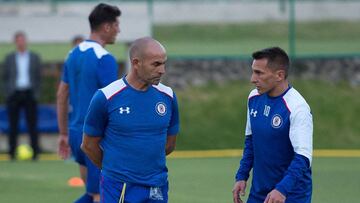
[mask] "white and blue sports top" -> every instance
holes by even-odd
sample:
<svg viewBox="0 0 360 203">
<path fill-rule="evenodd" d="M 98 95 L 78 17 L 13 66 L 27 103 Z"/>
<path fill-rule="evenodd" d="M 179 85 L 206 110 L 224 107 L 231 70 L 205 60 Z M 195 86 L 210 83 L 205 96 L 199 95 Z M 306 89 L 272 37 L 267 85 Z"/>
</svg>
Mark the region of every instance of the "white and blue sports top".
<svg viewBox="0 0 360 203">
<path fill-rule="evenodd" d="M 251 92 L 248 99 L 248 104 L 247 121 L 245 133 L 246 135 L 244 153 L 240 166 L 236 176 L 236 180 L 247 180 L 249 176 L 249 172 L 253 167 L 253 173 L 252 186 L 249 198 L 263 201 L 271 190 L 276 189 L 287 196 L 287 201 L 292 202 L 301 202 L 303 195 L 311 195 L 312 187 L 311 173 L 312 151 L 313 122 L 310 108 L 303 97 L 294 88 L 290 87 L 282 95 L 275 97 L 270 97 L 266 93 L 260 95 L 256 89 Z"/>
<path fill-rule="evenodd" d="M 114 57 L 101 46 L 101 45 L 94 41 L 86 40 L 81 43 L 70 52 L 64 64 L 63 70 L 62 81 L 69 85 L 69 101 L 70 105 L 69 124 L 70 132 L 74 131 L 78 134 L 82 135 L 83 125 L 86 113 L 92 97 L 97 90 L 105 86 L 118 79 L 118 66 Z"/>
<path fill-rule="evenodd" d="M 167 184 L 167 173 L 165 149 L 167 136 L 175 136 L 179 130 L 179 118 L 177 101 L 176 96 L 172 89 L 162 84 L 151 86 L 145 91 L 140 91 L 135 89 L 129 85 L 125 77 L 112 83 L 106 87 L 96 92 L 91 102 L 85 122 L 84 129 L 84 133 L 90 136 L 102 136 L 101 146 L 103 150 L 102 172 L 104 176 L 123 182 L 149 186 L 161 186 Z"/>
</svg>

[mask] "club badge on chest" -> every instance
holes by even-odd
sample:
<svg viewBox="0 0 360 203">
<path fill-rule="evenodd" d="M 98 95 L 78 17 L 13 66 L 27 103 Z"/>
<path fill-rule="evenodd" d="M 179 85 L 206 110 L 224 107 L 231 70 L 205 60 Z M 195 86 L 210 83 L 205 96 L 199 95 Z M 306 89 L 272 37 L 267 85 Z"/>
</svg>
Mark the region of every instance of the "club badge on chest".
<svg viewBox="0 0 360 203">
<path fill-rule="evenodd" d="M 155 109 L 158 115 L 159 114 L 161 116 L 162 116 L 166 115 L 167 111 L 167 107 L 166 107 L 165 103 L 161 102 L 158 102 L 155 107 Z"/>
<path fill-rule="evenodd" d="M 280 128 L 283 122 L 283 121 L 282 117 L 278 114 L 276 114 L 272 117 L 271 122 L 271 124 L 273 128 Z"/>
</svg>

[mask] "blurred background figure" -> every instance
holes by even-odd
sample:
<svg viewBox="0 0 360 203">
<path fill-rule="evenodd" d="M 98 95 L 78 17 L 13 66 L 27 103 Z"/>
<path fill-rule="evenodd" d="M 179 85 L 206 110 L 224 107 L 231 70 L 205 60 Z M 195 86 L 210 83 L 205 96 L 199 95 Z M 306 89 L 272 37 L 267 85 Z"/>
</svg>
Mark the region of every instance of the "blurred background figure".
<svg viewBox="0 0 360 203">
<path fill-rule="evenodd" d="M 30 136 L 31 145 L 33 149 L 33 154 L 32 159 L 36 160 L 40 151 L 37 127 L 37 100 L 39 95 L 41 76 L 41 59 L 37 54 L 32 52 L 27 49 L 27 41 L 25 33 L 21 31 L 17 31 L 14 36 L 14 42 L 17 50 L 11 53 L 6 56 L 3 69 L 3 84 L 7 108 L 9 124 L 9 154 L 11 159 L 15 161 L 15 152 L 17 144 L 18 130 L 18 126 L 21 110 L 24 109 L 28 132 Z"/>
<path fill-rule="evenodd" d="M 83 135 L 83 126 L 86 113 L 92 97 L 97 90 L 105 86 L 118 79 L 118 66 L 115 59 L 104 47 L 108 44 L 112 44 L 116 42 L 116 37 L 120 31 L 119 23 L 119 19 L 121 12 L 117 6 L 99 3 L 91 12 L 88 18 L 91 30 L 89 38 L 81 43 L 69 53 L 64 65 L 62 76 L 57 93 L 57 114 L 59 130 L 58 147 L 58 151 L 61 158 L 66 159 L 71 155 L 74 157 L 80 168 L 80 174 L 86 185 L 86 193 L 74 202 L 77 203 L 94 203 L 100 201 L 99 189 L 100 173 L 100 169 L 92 163 L 80 148 Z M 71 107 L 70 115 L 68 114 Z"/>
<path fill-rule="evenodd" d="M 77 35 L 73 37 L 72 42 L 73 47 L 77 46 L 79 44 L 83 41 L 84 41 L 84 37 L 81 35 Z"/>
</svg>

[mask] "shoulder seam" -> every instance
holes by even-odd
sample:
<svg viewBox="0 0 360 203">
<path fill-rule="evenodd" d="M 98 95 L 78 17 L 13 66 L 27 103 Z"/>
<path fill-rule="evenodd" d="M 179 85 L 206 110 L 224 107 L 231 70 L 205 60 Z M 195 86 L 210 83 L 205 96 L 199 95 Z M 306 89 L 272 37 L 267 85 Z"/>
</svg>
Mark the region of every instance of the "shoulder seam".
<svg viewBox="0 0 360 203">
<path fill-rule="evenodd" d="M 172 98 L 173 100 L 174 96 L 174 90 L 173 92 L 172 88 L 168 87 L 169 86 L 164 85 L 161 83 L 157 84 L 159 85 L 153 85 L 154 88 L 158 91 Z"/>
<path fill-rule="evenodd" d="M 88 50 L 88 49 L 92 48 L 97 58 L 100 59 L 104 56 L 109 54 L 110 53 L 99 44 L 95 42 L 83 41 L 85 42 L 80 43 L 79 46 L 79 50 L 83 52 L 84 51 Z"/>
<path fill-rule="evenodd" d="M 104 94 L 107 100 L 109 100 L 119 93 L 124 90 L 127 86 L 123 80 L 122 78 L 111 83 L 107 86 L 103 88 L 100 89 Z"/>
</svg>

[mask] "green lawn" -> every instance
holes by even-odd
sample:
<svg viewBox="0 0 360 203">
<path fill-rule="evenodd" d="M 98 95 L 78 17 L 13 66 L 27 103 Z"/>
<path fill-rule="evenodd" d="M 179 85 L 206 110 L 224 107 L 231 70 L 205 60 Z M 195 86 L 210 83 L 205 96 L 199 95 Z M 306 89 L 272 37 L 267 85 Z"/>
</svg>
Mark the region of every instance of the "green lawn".
<svg viewBox="0 0 360 203">
<path fill-rule="evenodd" d="M 288 48 L 288 23 L 278 23 L 269 21 L 265 23 L 222 24 L 180 25 L 155 25 L 153 29 L 154 33 L 154 37 L 164 44 L 168 52 L 169 56 L 175 57 L 180 56 L 227 56 L 231 55 L 242 56 L 248 56 L 254 51 L 269 46 L 280 46 L 287 50 Z M 355 21 L 327 21 L 323 22 L 297 23 L 296 34 L 297 46 L 296 51 L 298 55 L 349 54 L 360 54 L 360 29 L 359 22 Z M 30 44 L 30 48 L 40 54 L 45 61 L 62 61 L 65 57 L 71 47 L 70 43 L 56 44 L 52 43 L 40 44 Z M 117 44 L 106 47 L 120 60 L 124 60 L 126 55 L 124 44 Z M 0 44 L 0 61 L 2 61 L 4 55 L 15 48 L 10 43 Z"/>
<path fill-rule="evenodd" d="M 58 203 L 71 202 L 83 193 L 83 188 L 71 188 L 67 186 L 67 179 L 78 174 L 77 166 L 73 163 L 58 161 L 40 161 L 36 163 L 28 162 L 16 162 L 0 161 L 0 202 L 5 202 L 18 203 L 25 202 L 36 203 Z M 170 186 L 169 199 L 169 203 L 228 203 L 232 201 L 231 191 L 234 180 L 234 175 L 239 163 L 239 158 L 187 158 L 185 159 L 169 159 L 168 162 Z M 360 158 L 314 158 L 313 163 L 313 203 L 352 203 L 357 202 L 358 193 L 360 188 Z"/>
<path fill-rule="evenodd" d="M 177 146 L 179 150 L 240 148 L 243 146 L 246 111 L 246 104 L 248 93 L 253 87 L 246 81 L 237 81 L 220 85 L 210 84 L 203 87 L 193 87 L 176 91 L 179 101 L 181 128 Z M 265 46 L 280 45 L 287 48 L 287 23 L 256 23 L 252 24 L 225 24 L 162 26 L 154 26 L 154 36 L 166 45 L 170 56 L 190 56 L 248 55 L 253 51 Z M 351 87 L 345 84 L 316 81 L 295 81 L 291 83 L 306 99 L 311 106 L 314 118 L 314 148 L 318 149 L 325 148 L 352 149 L 360 146 L 358 112 L 360 112 L 360 87 Z M 297 28 L 298 54 L 341 54 L 352 52 L 360 53 L 360 27 L 357 22 L 316 22 L 312 23 L 300 23 Z M 55 60 L 62 61 L 70 48 L 70 44 L 33 44 L 32 48 L 39 52 L 45 60 L 51 61 Z M 40 100 L 44 103 L 54 103 L 55 97 L 57 80 L 49 77 L 45 79 L 46 86 Z M 119 58 L 124 57 L 125 46 L 113 45 L 108 48 Z M 0 44 L 0 62 L 6 52 L 10 51 L 12 46 L 8 44 Z"/>
<path fill-rule="evenodd" d="M 253 87 L 248 81 L 235 81 L 222 84 L 211 84 L 201 87 L 192 87 L 182 90 L 176 90 L 180 113 L 180 132 L 177 141 L 177 149 L 182 150 L 189 150 L 242 148 L 244 143 L 244 133 L 246 118 L 246 106 L 248 94 Z M 358 122 L 358 115 L 360 111 L 360 87 L 352 87 L 347 84 L 339 83 L 334 84 L 329 82 L 320 81 L 298 80 L 294 81 L 290 80 L 292 85 L 303 95 L 309 104 L 312 110 L 314 122 L 314 131 L 313 140 L 315 149 L 357 149 L 360 145 L 360 122 Z M 52 89 L 48 88 L 48 94 L 42 94 L 43 98 L 42 101 L 55 102 L 55 84 Z M 57 81 L 47 81 L 52 84 Z"/>
<path fill-rule="evenodd" d="M 219 24 L 197 25 L 155 26 L 154 31 L 155 37 L 162 41 L 170 54 L 175 56 L 194 55 L 211 55 L 215 56 L 238 55 L 246 56 L 256 50 L 271 46 L 280 46 L 288 51 L 288 28 L 286 23 L 282 23 L 266 22 L 267 23 L 235 24 Z M 327 21 L 323 22 L 297 23 L 296 34 L 296 52 L 300 55 L 320 55 L 333 54 L 360 53 L 360 28 L 356 25 L 360 22 L 350 22 Z"/>
<path fill-rule="evenodd" d="M 233 82 L 221 85 L 209 85 L 205 87 L 194 87 L 181 91 L 177 91 L 177 95 L 179 102 L 181 129 L 177 146 L 180 150 L 242 148 L 244 141 L 244 133 L 246 118 L 246 104 L 248 95 L 253 86 L 248 82 L 244 81 L 242 82 Z M 358 112 L 360 112 L 360 87 L 355 88 L 345 84 L 333 84 L 328 82 L 297 80 L 290 83 L 306 98 L 312 110 L 314 122 L 314 148 L 318 149 L 325 148 L 334 148 L 357 149 L 360 145 L 360 140 L 359 136 L 360 128 L 360 122 L 358 122 Z"/>
<path fill-rule="evenodd" d="M 72 47 L 70 43 L 69 44 L 61 43 L 35 43 L 31 44 L 31 42 L 28 46 L 29 48 L 39 54 L 43 60 L 43 61 L 47 62 L 52 61 L 60 62 L 64 61 L 67 55 Z M 122 44 L 118 44 L 114 45 L 109 45 L 105 47 L 109 51 L 118 59 L 124 60 L 125 58 L 125 46 Z M 0 61 L 2 61 L 6 54 L 14 50 L 15 50 L 15 46 L 11 44 L 1 44 L 0 42 Z"/>
</svg>

